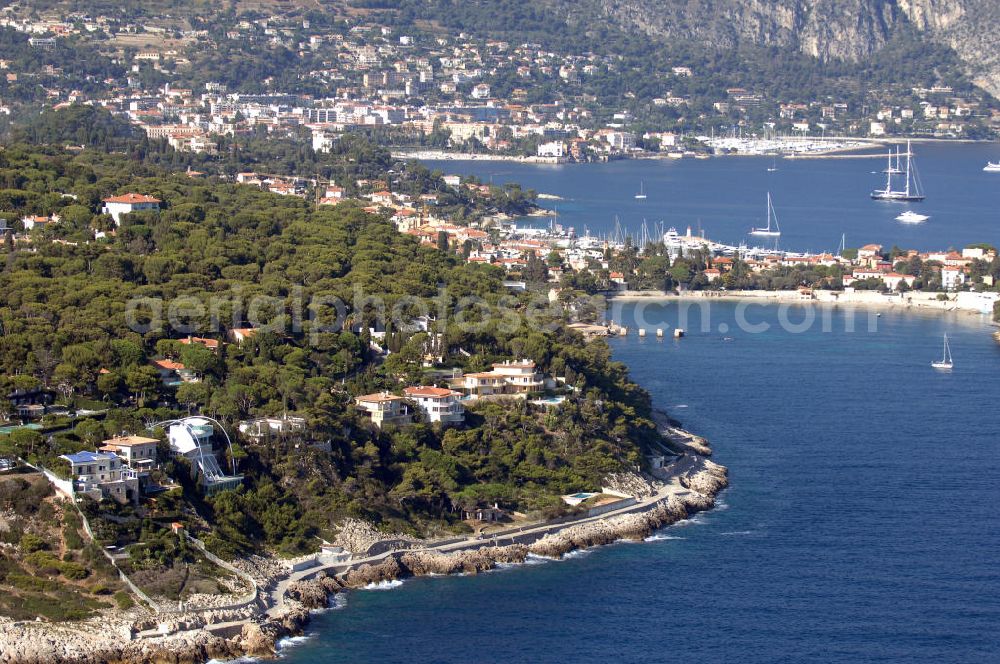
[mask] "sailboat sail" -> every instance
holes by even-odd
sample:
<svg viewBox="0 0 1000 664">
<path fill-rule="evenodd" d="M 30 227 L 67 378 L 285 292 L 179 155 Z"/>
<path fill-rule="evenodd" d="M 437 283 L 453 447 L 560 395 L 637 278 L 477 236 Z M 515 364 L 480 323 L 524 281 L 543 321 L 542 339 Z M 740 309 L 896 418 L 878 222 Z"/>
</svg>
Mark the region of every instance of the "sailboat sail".
<svg viewBox="0 0 1000 664">
<path fill-rule="evenodd" d="M 939 361 L 932 362 L 932 367 L 939 369 L 951 369 L 954 365 L 947 336 L 945 333 L 943 341 L 943 346 L 942 359 Z"/>
<path fill-rule="evenodd" d="M 925 196 L 920 190 L 910 142 L 908 140 L 906 154 L 905 171 L 900 171 L 898 155 L 895 167 L 893 164 L 891 151 L 888 160 L 888 165 L 885 171 L 886 175 L 886 184 L 884 189 L 878 189 L 871 192 L 871 199 L 900 202 L 916 202 L 924 200 Z M 893 189 L 893 178 L 894 174 L 902 174 L 905 179 L 903 189 Z"/>
<path fill-rule="evenodd" d="M 769 191 L 767 197 L 767 226 L 764 228 L 752 228 L 749 235 L 768 237 L 779 237 L 781 233 L 773 207 Z M 772 220 L 774 226 L 772 229 Z"/>
</svg>

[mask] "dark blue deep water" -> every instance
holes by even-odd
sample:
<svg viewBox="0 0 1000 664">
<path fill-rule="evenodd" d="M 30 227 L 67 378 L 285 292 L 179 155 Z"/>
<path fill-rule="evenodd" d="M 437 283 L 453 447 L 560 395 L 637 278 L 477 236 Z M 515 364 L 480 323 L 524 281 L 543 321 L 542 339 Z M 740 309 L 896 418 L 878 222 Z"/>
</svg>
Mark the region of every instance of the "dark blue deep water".
<svg viewBox="0 0 1000 664">
<path fill-rule="evenodd" d="M 1000 658 L 1000 414 L 1000 347 L 990 338 L 990 325 L 976 317 L 886 312 L 869 332 L 867 313 L 855 312 L 855 332 L 844 332 L 851 309 L 833 309 L 825 332 L 821 317 L 804 333 L 782 331 L 777 306 L 753 305 L 745 318 L 771 327 L 758 335 L 740 331 L 734 303 L 715 302 L 706 328 L 678 341 L 631 337 L 612 341 L 614 353 L 662 407 L 713 442 L 716 460 L 730 467 L 731 484 L 717 509 L 661 531 L 654 541 L 589 550 L 568 559 L 505 569 L 479 576 L 409 580 L 392 591 L 361 591 L 350 594 L 345 607 L 315 617 L 310 638 L 284 650 L 288 662 L 587 662 L 987 662 Z M 935 372 L 928 364 L 941 353 L 940 338 L 948 331 L 957 367 L 949 374 Z M 677 304 L 645 311 L 646 320 L 669 328 L 677 320 Z M 805 309 L 795 308 L 782 314 L 792 322 L 804 321 Z"/>
<path fill-rule="evenodd" d="M 987 161 L 1000 159 L 1000 144 L 943 144 L 914 144 L 919 172 L 927 200 L 908 206 L 931 218 L 922 225 L 905 225 L 894 219 L 907 205 L 871 201 L 869 191 L 884 184 L 884 162 L 879 159 L 777 160 L 777 172 L 769 172 L 771 157 L 741 157 L 647 161 L 627 160 L 601 164 L 540 165 L 505 162 L 455 161 L 427 162 L 446 173 L 472 174 L 497 184 L 515 181 L 544 193 L 558 195 L 565 200 L 540 200 L 541 205 L 558 210 L 561 222 L 582 234 L 585 227 L 596 236 L 614 231 L 616 215 L 622 225 L 638 238 L 644 218 L 652 231 L 653 224 L 676 227 L 682 234 L 688 225 L 697 233 L 700 227 L 710 239 L 734 245 L 751 240 L 744 235 L 751 227 L 765 225 L 766 194 L 770 190 L 782 232 L 781 247 L 793 251 L 835 251 L 845 234 L 848 248 L 874 243 L 926 250 L 959 247 L 976 242 L 996 242 L 1000 231 L 1000 174 L 982 172 Z M 641 181 L 649 198 L 635 200 Z M 863 151 L 871 154 L 881 151 L 877 148 Z"/>
</svg>

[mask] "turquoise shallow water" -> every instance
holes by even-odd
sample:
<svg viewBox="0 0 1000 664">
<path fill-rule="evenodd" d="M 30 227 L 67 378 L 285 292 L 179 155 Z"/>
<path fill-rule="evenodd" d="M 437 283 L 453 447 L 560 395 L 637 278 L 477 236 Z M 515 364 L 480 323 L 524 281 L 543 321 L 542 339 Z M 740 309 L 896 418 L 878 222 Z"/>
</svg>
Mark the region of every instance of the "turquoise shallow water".
<svg viewBox="0 0 1000 664">
<path fill-rule="evenodd" d="M 683 341 L 630 338 L 612 340 L 615 355 L 664 408 L 713 442 L 716 459 L 729 467 L 732 483 L 716 510 L 663 530 L 648 543 L 614 545 L 577 554 L 561 562 L 547 561 L 480 575 L 409 580 L 393 590 L 352 592 L 345 607 L 318 615 L 310 628 L 312 637 L 284 651 L 288 662 L 763 662 L 994 662 L 1000 649 L 1000 575 L 997 550 L 1000 545 L 1000 441 L 996 400 L 1000 383 L 1000 348 L 990 339 L 988 324 L 974 317 L 886 312 L 870 331 L 867 312 L 855 312 L 855 332 L 844 332 L 851 309 L 829 309 L 829 332 L 823 331 L 822 318 L 801 334 L 784 331 L 779 321 L 800 322 L 807 315 L 803 307 L 753 306 L 745 318 L 771 327 L 755 335 L 740 330 L 735 303 L 715 302 L 705 333 L 696 328 Z M 929 368 L 947 330 L 957 366 L 949 375 Z M 646 308 L 646 320 L 667 328 L 677 321 L 677 305 Z M 628 322 L 633 311 L 627 306 L 620 316 Z"/>
<path fill-rule="evenodd" d="M 613 232 L 616 215 L 622 226 L 638 236 L 644 218 L 650 229 L 661 221 L 665 227 L 703 229 L 710 239 L 734 245 L 751 240 L 744 235 L 752 226 L 764 226 L 766 194 L 770 190 L 782 232 L 780 247 L 795 251 L 835 251 L 845 234 L 848 247 L 874 243 L 926 250 L 959 247 L 975 242 L 997 242 L 1000 237 L 1000 174 L 982 172 L 987 161 L 1000 159 L 1000 144 L 922 144 L 913 146 L 927 201 L 909 206 L 869 200 L 869 191 L 884 185 L 883 160 L 866 159 L 777 160 L 778 172 L 767 172 L 773 161 L 768 157 L 746 157 L 645 161 L 627 160 L 601 164 L 545 165 L 473 161 L 426 162 L 446 173 L 473 174 L 490 183 L 519 182 L 538 191 L 563 197 L 562 201 L 540 200 L 541 205 L 559 210 L 561 222 L 582 234 L 586 227 L 595 235 Z M 908 225 L 895 221 L 897 214 L 909 208 L 931 217 L 924 224 Z M 649 198 L 635 200 L 641 181 Z"/>
</svg>

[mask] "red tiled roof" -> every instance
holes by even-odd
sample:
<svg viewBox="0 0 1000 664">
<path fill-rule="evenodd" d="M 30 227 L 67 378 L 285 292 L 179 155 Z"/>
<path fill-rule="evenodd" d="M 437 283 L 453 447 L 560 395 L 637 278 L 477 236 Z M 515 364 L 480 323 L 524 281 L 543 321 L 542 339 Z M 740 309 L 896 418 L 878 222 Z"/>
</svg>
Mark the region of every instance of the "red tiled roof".
<svg viewBox="0 0 1000 664">
<path fill-rule="evenodd" d="M 440 388 L 429 386 L 418 386 L 416 387 L 408 387 L 404 389 L 404 394 L 409 397 L 419 397 L 442 398 L 450 396 L 457 396 L 458 393 L 446 388 Z"/>
<path fill-rule="evenodd" d="M 128 193 L 123 195 L 110 197 L 103 199 L 105 203 L 120 203 L 127 204 L 150 203 L 156 203 L 158 204 L 162 201 L 153 197 L 134 193 Z"/>
<path fill-rule="evenodd" d="M 192 337 L 188 338 L 180 339 L 180 343 L 186 345 L 195 344 L 199 344 L 211 349 L 217 349 L 219 346 L 219 341 L 214 339 Z"/>
<path fill-rule="evenodd" d="M 158 360 L 153 360 L 151 363 L 163 370 L 182 370 L 186 368 L 182 363 L 167 359 L 162 359 Z"/>
<path fill-rule="evenodd" d="M 356 397 L 356 402 L 370 402 L 372 403 L 393 401 L 402 399 L 402 397 L 388 393 L 375 393 L 371 394 Z"/>
</svg>

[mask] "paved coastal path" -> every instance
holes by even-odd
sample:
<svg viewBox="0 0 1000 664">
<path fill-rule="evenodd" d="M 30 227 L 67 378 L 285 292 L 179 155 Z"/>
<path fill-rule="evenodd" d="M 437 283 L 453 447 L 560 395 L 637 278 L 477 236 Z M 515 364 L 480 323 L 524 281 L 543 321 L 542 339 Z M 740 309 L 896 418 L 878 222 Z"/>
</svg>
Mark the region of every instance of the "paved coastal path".
<svg viewBox="0 0 1000 664">
<path fill-rule="evenodd" d="M 681 477 L 697 471 L 703 457 L 682 455 L 663 468 L 663 473 L 669 476 L 669 480 L 657 489 L 655 493 L 626 506 L 593 516 L 587 516 L 556 522 L 545 522 L 527 526 L 511 528 L 479 537 L 470 537 L 448 540 L 420 548 L 402 550 L 408 552 L 423 552 L 446 553 L 475 550 L 489 546 L 531 543 L 551 533 L 582 524 L 600 521 L 619 515 L 644 512 L 653 508 L 656 504 L 673 496 L 683 496 L 692 492 L 681 484 Z M 337 576 L 366 565 L 373 565 L 403 551 L 391 550 L 374 555 L 349 561 L 316 566 L 295 572 L 285 577 L 269 592 L 262 596 L 267 606 L 266 615 L 271 618 L 279 617 L 285 609 L 285 596 L 289 586 L 299 581 L 311 579 L 324 572 Z"/>
</svg>

